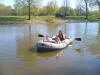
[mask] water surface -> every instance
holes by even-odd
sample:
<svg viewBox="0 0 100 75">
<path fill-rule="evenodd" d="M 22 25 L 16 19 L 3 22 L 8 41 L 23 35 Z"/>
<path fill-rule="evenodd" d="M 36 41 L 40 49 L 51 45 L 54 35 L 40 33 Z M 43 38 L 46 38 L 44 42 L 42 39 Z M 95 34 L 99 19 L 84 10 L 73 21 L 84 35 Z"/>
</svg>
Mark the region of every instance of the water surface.
<svg viewBox="0 0 100 75">
<path fill-rule="evenodd" d="M 30 25 L 26 24 L 26 25 L 19 24 L 21 25 L 0 25 L 0 75 L 100 75 L 100 23 L 65 23 L 67 24 L 57 25 L 50 24 L 48 25 L 44 24 Z M 40 33 L 46 35 L 55 35 L 57 34 L 59 30 L 61 30 L 66 34 L 73 37 L 73 38 L 80 37 L 82 38 L 82 41 L 73 41 L 72 45 L 70 45 L 66 48 L 64 50 L 51 52 L 42 53 L 38 53 L 36 49 L 36 44 L 38 40 L 43 39 L 36 36 Z"/>
</svg>

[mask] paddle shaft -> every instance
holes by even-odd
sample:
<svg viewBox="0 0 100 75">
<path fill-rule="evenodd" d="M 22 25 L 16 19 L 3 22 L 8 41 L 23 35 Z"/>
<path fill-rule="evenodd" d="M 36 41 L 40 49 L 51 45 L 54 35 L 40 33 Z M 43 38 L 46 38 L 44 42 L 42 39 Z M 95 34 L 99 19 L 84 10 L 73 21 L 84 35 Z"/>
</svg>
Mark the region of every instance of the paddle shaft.
<svg viewBox="0 0 100 75">
<path fill-rule="evenodd" d="M 40 34 L 38 34 L 38 37 L 46 37 L 44 35 Z M 74 38 L 76 39 L 74 40 L 81 41 L 81 38 Z"/>
</svg>

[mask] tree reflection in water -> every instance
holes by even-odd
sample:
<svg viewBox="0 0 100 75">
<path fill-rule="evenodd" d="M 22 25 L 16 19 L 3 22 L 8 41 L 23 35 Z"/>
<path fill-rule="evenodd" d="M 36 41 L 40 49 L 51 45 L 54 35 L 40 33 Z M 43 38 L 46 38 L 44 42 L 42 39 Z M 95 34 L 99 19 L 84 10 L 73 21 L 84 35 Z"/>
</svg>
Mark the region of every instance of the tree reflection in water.
<svg viewBox="0 0 100 75">
<path fill-rule="evenodd" d="M 47 60 L 48 60 L 53 57 L 55 57 L 57 61 L 64 52 L 64 50 L 60 50 L 62 51 L 57 51 L 49 52 L 37 53 L 38 55 L 39 56 L 46 59 Z"/>
</svg>

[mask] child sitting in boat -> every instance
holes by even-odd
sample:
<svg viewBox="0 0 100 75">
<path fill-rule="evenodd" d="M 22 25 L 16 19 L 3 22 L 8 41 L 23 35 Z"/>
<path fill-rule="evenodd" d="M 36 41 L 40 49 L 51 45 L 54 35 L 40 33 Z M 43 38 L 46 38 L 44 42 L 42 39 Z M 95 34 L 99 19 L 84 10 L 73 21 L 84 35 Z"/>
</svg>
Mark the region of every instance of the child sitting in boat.
<svg viewBox="0 0 100 75">
<path fill-rule="evenodd" d="M 60 41 L 66 40 L 64 39 L 68 37 L 64 35 L 60 29 L 58 36 L 60 39 Z"/>
<path fill-rule="evenodd" d="M 57 36 L 55 39 L 55 40 L 57 43 L 58 44 L 62 43 L 61 42 L 59 37 Z"/>
<path fill-rule="evenodd" d="M 46 36 L 46 40 L 49 42 L 55 42 L 55 40 L 51 40 L 53 39 L 49 36 Z"/>
<path fill-rule="evenodd" d="M 54 41 L 50 36 L 46 36 L 46 40 L 49 42 L 57 42 L 58 44 L 61 43 L 60 38 L 58 37 L 59 36 L 55 37 Z"/>
</svg>

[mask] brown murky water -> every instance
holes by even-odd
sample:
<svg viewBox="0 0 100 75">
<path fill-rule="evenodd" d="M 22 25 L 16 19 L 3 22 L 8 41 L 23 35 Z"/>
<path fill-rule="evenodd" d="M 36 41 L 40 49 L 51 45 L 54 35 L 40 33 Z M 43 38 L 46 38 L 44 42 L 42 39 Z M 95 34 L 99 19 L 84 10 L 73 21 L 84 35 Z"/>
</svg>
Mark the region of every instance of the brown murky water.
<svg viewBox="0 0 100 75">
<path fill-rule="evenodd" d="M 35 25 L 0 25 L 0 75 L 100 75 L 100 23 L 65 23 L 67 24 L 59 25 L 45 25 L 41 24 Z M 82 39 L 82 41 L 73 41 L 72 45 L 68 46 L 68 48 L 63 49 L 65 50 L 50 52 L 42 53 L 38 53 L 35 48 L 35 46 L 38 40 L 43 39 L 36 36 L 40 33 L 46 35 L 50 34 L 51 35 L 56 35 L 60 29 L 62 29 L 64 33 L 73 37 L 81 37 Z"/>
</svg>

